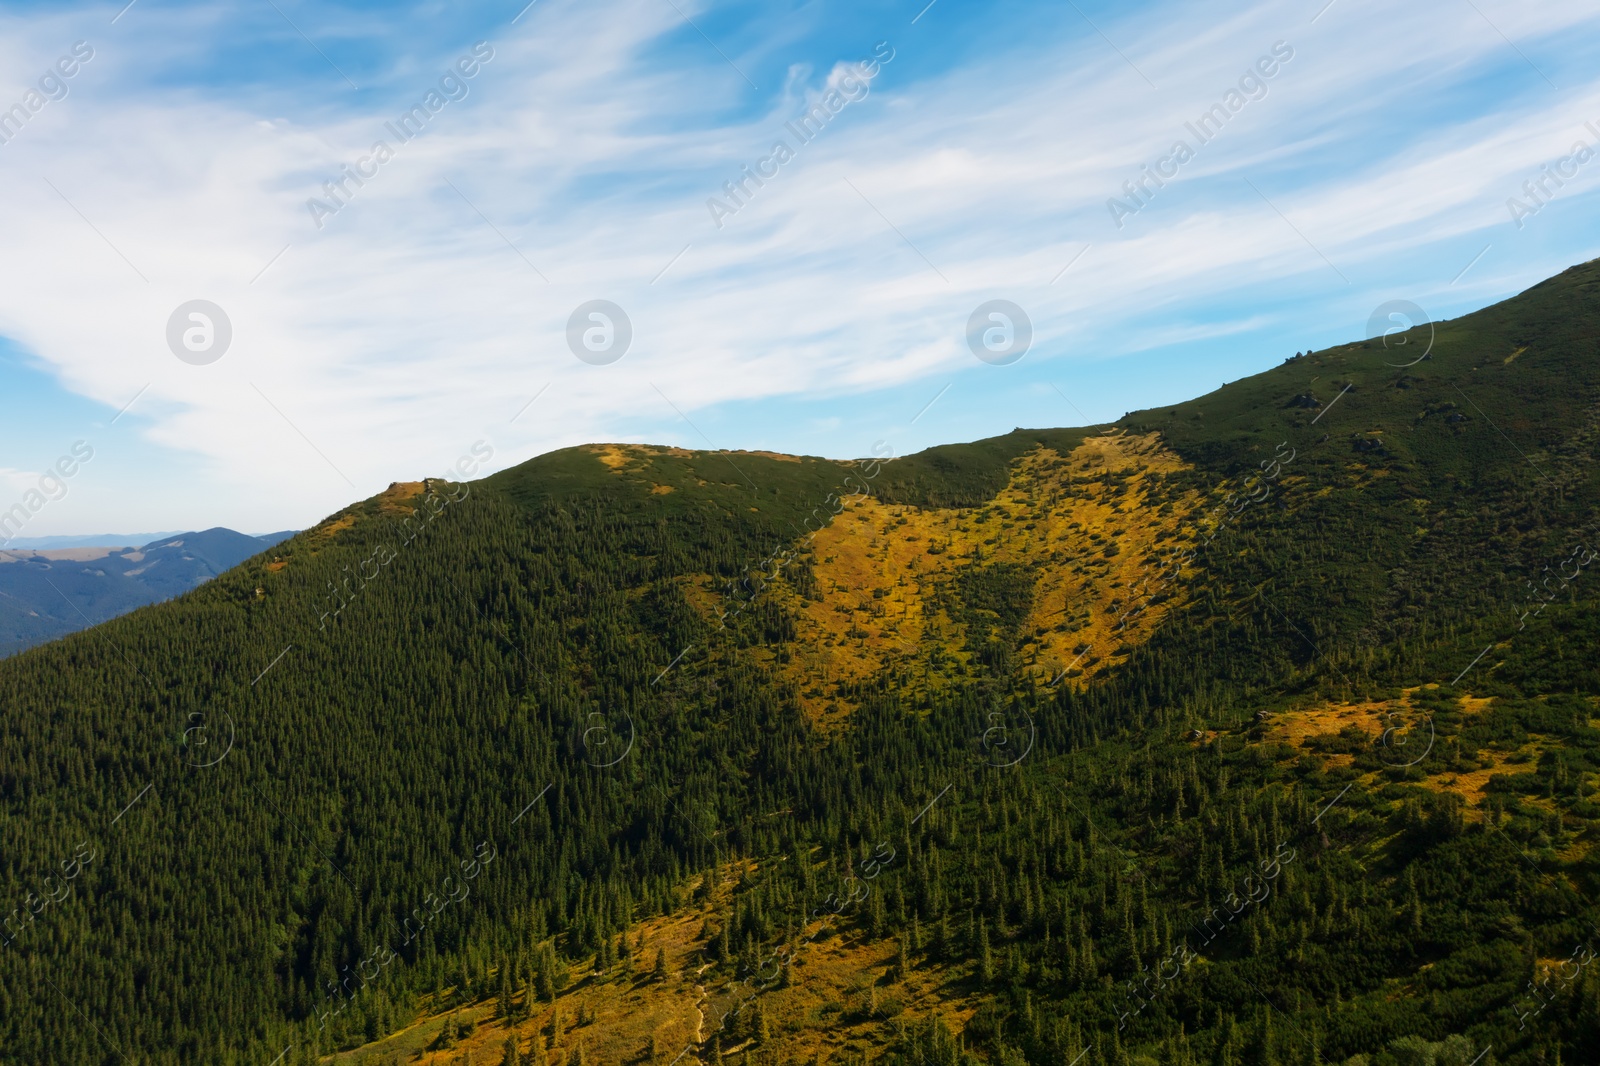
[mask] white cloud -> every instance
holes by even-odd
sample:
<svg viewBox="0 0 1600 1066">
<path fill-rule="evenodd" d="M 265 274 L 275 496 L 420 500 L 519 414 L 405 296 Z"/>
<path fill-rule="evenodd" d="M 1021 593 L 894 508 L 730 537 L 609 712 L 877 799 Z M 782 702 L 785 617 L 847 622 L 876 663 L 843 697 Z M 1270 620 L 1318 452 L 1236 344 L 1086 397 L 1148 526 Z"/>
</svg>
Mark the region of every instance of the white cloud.
<svg viewBox="0 0 1600 1066">
<path fill-rule="evenodd" d="M 794 71 L 789 90 L 760 118 L 713 124 L 708 102 L 746 89 L 725 64 L 669 66 L 658 44 L 682 23 L 657 0 L 584 4 L 544 0 L 503 38 L 466 99 L 449 105 L 318 232 L 304 202 L 367 149 L 472 41 L 444 42 L 427 62 L 407 60 L 416 84 L 365 114 L 334 113 L 325 84 L 261 99 L 151 86 L 148 72 L 216 24 L 154 7 L 108 31 L 72 97 L 47 109 L 0 153 L 8 248 L 0 263 L 0 330 L 46 359 L 72 389 L 117 409 L 148 384 L 131 414 L 157 443 L 206 456 L 214 483 L 206 504 L 233 508 L 249 527 L 273 526 L 271 503 L 290 496 L 317 514 L 396 479 L 439 470 L 484 435 L 504 463 L 568 443 L 627 437 L 652 424 L 717 403 L 895 387 L 970 366 L 960 330 L 976 303 L 1003 294 L 1030 308 L 1044 355 L 1091 345 L 1098 356 L 1255 327 L 1251 288 L 1299 277 L 1342 287 L 1317 252 L 1347 275 L 1357 304 L 1387 297 L 1366 280 L 1371 264 L 1505 222 L 1503 200 L 1600 110 L 1600 76 L 1559 96 L 1543 89 L 1478 101 L 1438 127 L 1394 132 L 1385 109 L 1478 77 L 1510 53 L 1468 8 L 1439 2 L 1408 9 L 1343 0 L 1311 27 L 1303 4 L 1269 3 L 1221 19 L 1176 5 L 1105 29 L 1159 87 L 1154 91 L 1095 35 L 914 79 L 908 40 L 863 101 L 852 104 L 719 232 L 704 206 L 841 72 Z M 1278 38 L 1293 42 L 1297 58 L 1122 232 L 1112 226 L 1104 204 Z M 600 296 L 625 306 L 635 326 L 633 348 L 619 364 L 591 368 L 566 351 L 564 325 L 575 305 Z M 194 297 L 219 303 L 233 320 L 233 349 L 210 367 L 179 363 L 163 341 L 167 316 Z M 76 37 L 66 16 L 10 20 L 0 33 L 6 69 L 30 70 Z M 1595 31 L 1593 5 L 1567 0 L 1489 13 L 1524 39 Z M 550 390 L 512 426 L 510 416 L 548 382 Z M 1094 247 L 1058 284 L 1048 282 L 1088 244 Z M 1596 166 L 1569 193 L 1593 192 Z"/>
<path fill-rule="evenodd" d="M 7 490 L 18 493 L 37 488 L 40 476 L 39 472 L 19 470 L 7 467 L 0 467 L 0 486 L 4 486 Z"/>
</svg>

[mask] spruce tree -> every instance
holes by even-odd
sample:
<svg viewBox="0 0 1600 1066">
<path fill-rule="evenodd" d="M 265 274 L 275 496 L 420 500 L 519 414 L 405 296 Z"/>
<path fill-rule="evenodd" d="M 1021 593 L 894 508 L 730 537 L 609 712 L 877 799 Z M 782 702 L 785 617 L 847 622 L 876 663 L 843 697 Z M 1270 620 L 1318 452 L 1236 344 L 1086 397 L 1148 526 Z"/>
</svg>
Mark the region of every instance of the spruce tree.
<svg viewBox="0 0 1600 1066">
<path fill-rule="evenodd" d="M 1239 1066 L 1238 1044 L 1238 1035 L 1232 1016 L 1219 1013 L 1216 1029 L 1217 1036 L 1211 1066 Z"/>
<path fill-rule="evenodd" d="M 510 972 L 510 966 L 508 960 L 502 959 L 499 971 L 499 993 L 497 1003 L 497 1017 L 503 1020 L 513 1018 L 513 989 Z"/>
<path fill-rule="evenodd" d="M 560 1008 L 558 1004 L 554 1009 L 547 1027 L 547 1047 L 554 1048 L 562 1035 L 563 1027 Z"/>
<path fill-rule="evenodd" d="M 1278 1066 L 1279 1062 L 1271 1021 L 1270 1010 L 1263 1014 L 1248 1061 L 1248 1066 Z"/>
</svg>

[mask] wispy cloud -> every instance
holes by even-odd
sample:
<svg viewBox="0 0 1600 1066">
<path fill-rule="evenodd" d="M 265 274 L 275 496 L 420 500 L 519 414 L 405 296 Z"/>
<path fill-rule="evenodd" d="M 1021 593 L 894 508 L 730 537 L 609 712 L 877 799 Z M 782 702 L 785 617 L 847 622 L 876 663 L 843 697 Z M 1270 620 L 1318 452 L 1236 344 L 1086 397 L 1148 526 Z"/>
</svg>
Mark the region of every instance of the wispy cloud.
<svg viewBox="0 0 1600 1066">
<path fill-rule="evenodd" d="M 40 475 L 39 472 L 19 470 L 7 467 L 0 467 L 0 487 L 13 492 L 20 492 L 37 488 Z"/>
<path fill-rule="evenodd" d="M 943 6 L 875 38 L 837 41 L 833 63 L 797 63 L 763 94 L 692 36 L 671 6 L 656 0 L 542 0 L 517 21 L 418 51 L 385 28 L 365 71 L 339 53 L 362 29 L 346 21 L 306 29 L 366 91 L 356 94 L 312 53 L 293 78 L 205 83 L 157 78 L 165 63 L 194 64 L 232 32 L 222 8 L 136 7 L 111 28 L 99 8 L 3 20 L 4 69 L 29 71 L 95 26 L 97 57 L 76 86 L 0 151 L 7 249 L 0 261 L 0 330 L 52 365 L 68 387 L 115 410 L 148 385 L 130 419 L 161 446 L 204 455 L 224 498 L 285 495 L 326 511 L 360 491 L 437 467 L 486 434 L 506 461 L 582 440 L 627 438 L 671 418 L 652 382 L 686 409 L 906 387 L 908 396 L 975 368 L 961 329 L 976 304 L 1001 295 L 1027 307 L 1039 339 L 1032 360 L 1113 356 L 1304 316 L 1304 300 L 1358 322 L 1390 289 L 1396 258 L 1429 265 L 1442 292 L 1459 269 L 1453 239 L 1499 229 L 1527 247 L 1518 270 L 1564 266 L 1586 235 L 1512 236 L 1503 201 L 1600 114 L 1600 74 L 1552 71 L 1563 91 L 1552 92 L 1467 5 L 1434 1 L 1410 7 L 1344 0 L 1312 25 L 1306 4 L 1147 5 L 1120 18 L 1090 10 L 1095 22 L 1160 89 L 1152 89 L 1089 27 L 1062 22 L 1043 43 L 1022 33 L 1039 12 L 1018 8 L 1016 48 L 972 56 L 937 38 Z M 1295 48 L 1295 60 L 1123 230 L 1113 226 L 1105 203 L 1279 39 Z M 705 200 L 788 133 L 784 124 L 813 104 L 882 38 L 898 53 L 874 84 L 719 230 Z M 1595 41 L 1600 19 L 1591 3 L 1555 0 L 1531 7 L 1480 5 L 1531 54 L 1555 37 Z M 627 358 L 604 368 L 578 362 L 565 346 L 567 315 L 596 297 L 623 305 L 636 330 Z M 203 368 L 180 363 L 165 346 L 166 319 L 179 304 L 202 297 L 227 309 L 235 340 L 224 359 Z M 496 55 L 421 136 L 401 146 L 386 127 L 484 36 Z M 305 203 L 381 140 L 396 154 L 319 230 Z M 1507 283 L 1491 256 L 1452 296 L 1457 300 Z M 1049 282 L 1090 242 L 1092 256 L 1053 287 Z M 1598 167 L 1562 195 L 1593 197 Z M 511 416 L 548 381 L 549 394 L 513 425 Z M 749 73 L 757 61 L 729 42 L 728 59 Z M 700 26 L 709 10 L 678 4 Z"/>
</svg>

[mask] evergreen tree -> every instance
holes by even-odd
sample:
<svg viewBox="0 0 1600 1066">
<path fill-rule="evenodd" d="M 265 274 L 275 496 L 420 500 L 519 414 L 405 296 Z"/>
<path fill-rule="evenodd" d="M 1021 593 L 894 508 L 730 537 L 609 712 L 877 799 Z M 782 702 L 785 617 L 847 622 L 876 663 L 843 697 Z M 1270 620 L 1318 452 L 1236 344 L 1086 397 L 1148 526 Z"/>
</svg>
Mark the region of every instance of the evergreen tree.
<svg viewBox="0 0 1600 1066">
<path fill-rule="evenodd" d="M 1248 1057 L 1248 1066 L 1279 1066 L 1279 1060 L 1269 1011 L 1264 1012 Z"/>
<path fill-rule="evenodd" d="M 753 1005 L 752 1009 L 753 1015 L 751 1028 L 753 1037 L 758 1044 L 764 1047 L 768 1045 L 771 1039 L 770 1024 L 762 1001 L 758 998 Z"/>
<path fill-rule="evenodd" d="M 1212 1059 L 1212 1066 L 1240 1066 L 1238 1050 L 1238 1035 L 1232 1016 L 1220 1013 L 1215 1029 L 1216 1041 Z"/>
<path fill-rule="evenodd" d="M 513 989 L 509 961 L 502 958 L 499 970 L 499 989 L 496 1012 L 496 1016 L 505 1021 L 514 1017 L 513 1003 Z"/>
<path fill-rule="evenodd" d="M 563 1026 L 560 1007 L 558 1004 L 553 1010 L 546 1031 L 548 1048 L 555 1048 L 563 1033 Z"/>
<path fill-rule="evenodd" d="M 1131 1060 L 1121 1041 L 1120 1034 L 1117 1030 L 1113 1030 L 1111 1046 L 1105 1060 L 1108 1066 L 1131 1066 Z"/>
</svg>

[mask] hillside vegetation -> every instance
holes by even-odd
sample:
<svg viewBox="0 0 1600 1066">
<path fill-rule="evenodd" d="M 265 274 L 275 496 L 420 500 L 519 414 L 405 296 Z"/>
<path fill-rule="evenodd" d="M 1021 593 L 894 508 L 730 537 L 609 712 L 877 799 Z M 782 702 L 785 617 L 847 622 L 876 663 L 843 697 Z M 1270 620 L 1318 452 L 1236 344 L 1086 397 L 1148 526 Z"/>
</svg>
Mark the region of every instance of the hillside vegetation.
<svg viewBox="0 0 1600 1066">
<path fill-rule="evenodd" d="M 1600 420 L 1600 265 L 1587 264 L 1481 312 L 1422 334 L 1313 352 L 1189 403 L 1079 430 L 1030 430 L 899 458 L 853 461 L 603 444 L 551 453 L 477 483 L 398 483 L 189 593 L 0 663 L 0 880 L 11 916 L 0 935 L 0 1060 L 24 1063 L 832 1063 L 1277 1066 L 1581 1062 L 1600 1059 L 1595 787 L 1600 769 L 1595 459 Z"/>
<path fill-rule="evenodd" d="M 207 530 L 162 537 L 138 547 L 69 547 L 40 550 L 22 548 L 0 549 L 0 658 L 187 591 L 293 535 L 287 532 L 255 537 L 218 527 Z"/>
</svg>

